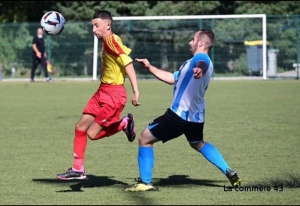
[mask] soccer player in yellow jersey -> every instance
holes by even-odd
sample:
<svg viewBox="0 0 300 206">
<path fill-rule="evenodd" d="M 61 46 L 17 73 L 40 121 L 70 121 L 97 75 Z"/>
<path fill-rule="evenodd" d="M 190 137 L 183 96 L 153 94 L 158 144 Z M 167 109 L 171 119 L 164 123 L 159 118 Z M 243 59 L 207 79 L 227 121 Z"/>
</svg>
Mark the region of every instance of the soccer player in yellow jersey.
<svg viewBox="0 0 300 206">
<path fill-rule="evenodd" d="M 136 134 L 133 116 L 131 113 L 120 119 L 121 112 L 125 106 L 127 99 L 126 91 L 124 86 L 125 76 L 127 75 L 130 81 L 133 92 L 132 103 L 135 106 L 139 106 L 139 93 L 137 83 L 136 74 L 133 65 L 133 61 L 129 55 L 132 50 L 124 45 L 123 44 L 121 38 L 112 32 L 112 24 L 113 20 L 110 12 L 103 10 L 95 12 L 92 19 L 93 31 L 94 35 L 99 39 L 103 40 L 102 47 L 102 65 L 101 82 L 98 89 L 88 102 L 86 106 L 83 110 L 82 115 L 75 127 L 74 148 L 74 165 L 64 173 L 57 174 L 56 178 L 64 180 L 79 179 L 84 179 L 86 178 L 84 166 L 84 155 L 87 143 L 87 137 L 92 140 L 97 140 L 106 137 L 108 137 L 122 130 L 125 132 L 129 142 L 134 141 Z"/>
</svg>

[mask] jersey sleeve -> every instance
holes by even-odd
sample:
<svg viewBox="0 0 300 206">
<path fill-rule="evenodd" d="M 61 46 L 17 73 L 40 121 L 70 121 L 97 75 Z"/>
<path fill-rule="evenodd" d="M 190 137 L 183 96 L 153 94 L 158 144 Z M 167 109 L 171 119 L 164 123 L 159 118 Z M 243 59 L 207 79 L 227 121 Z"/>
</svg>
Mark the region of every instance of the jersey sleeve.
<svg viewBox="0 0 300 206">
<path fill-rule="evenodd" d="M 173 73 L 173 74 L 175 81 L 177 81 L 179 77 L 180 71 L 177 71 Z"/>
<path fill-rule="evenodd" d="M 117 59 L 119 57 L 124 67 L 128 65 L 129 63 L 133 62 L 132 58 L 128 55 L 131 53 L 131 49 L 123 45 L 121 38 L 115 35 L 113 35 L 111 36 L 106 38 L 105 41 L 108 54 L 109 53 Z"/>
<path fill-rule="evenodd" d="M 34 36 L 32 42 L 32 44 L 37 44 L 37 36 Z"/>
<path fill-rule="evenodd" d="M 210 62 L 208 56 L 208 55 L 202 53 L 198 53 L 200 54 L 196 54 L 193 58 L 192 60 L 193 66 L 193 68 L 201 68 L 204 73 L 205 74 L 208 69 Z"/>
<path fill-rule="evenodd" d="M 121 54 L 120 57 L 124 67 L 125 67 L 129 64 L 133 62 L 132 58 L 127 55 L 123 54 Z"/>
</svg>

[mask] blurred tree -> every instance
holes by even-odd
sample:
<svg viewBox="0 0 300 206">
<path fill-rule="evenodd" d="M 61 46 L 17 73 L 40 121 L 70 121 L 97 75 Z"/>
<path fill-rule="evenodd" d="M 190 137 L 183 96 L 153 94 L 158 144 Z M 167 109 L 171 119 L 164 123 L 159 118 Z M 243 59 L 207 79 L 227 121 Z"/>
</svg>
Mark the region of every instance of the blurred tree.
<svg viewBox="0 0 300 206">
<path fill-rule="evenodd" d="M 26 24 L 19 25 L 15 25 L 11 23 L 10 22 L 10 26 L 14 29 L 7 29 L 6 25 L 4 24 L 0 24 L 0 70 L 4 71 L 5 75 L 9 75 L 11 71 L 11 68 L 15 66 L 19 66 L 20 68 L 20 62 L 18 62 L 18 56 L 27 46 L 27 42 L 25 38 L 29 36 L 29 33 L 27 29 Z M 14 31 L 18 30 L 18 32 Z"/>
<path fill-rule="evenodd" d="M 46 11 L 52 10 L 56 10 L 56 6 L 57 2 L 55 1 L 3 1 L 1 2 L 0 3 L 0 21 L 1 23 L 10 22 L 39 22 L 41 18 Z"/>
<path fill-rule="evenodd" d="M 293 15 L 300 13 L 300 8 L 297 1 L 183 1 L 58 1 L 21 1 L 17 2 L 13 1 L 2 1 L 0 4 L 0 23 L 13 22 L 39 22 L 41 17 L 46 11 L 53 10 L 61 12 L 64 16 L 66 20 L 66 29 L 63 35 L 55 38 L 51 38 L 54 61 L 58 61 L 63 57 L 54 53 L 59 52 L 59 48 L 64 48 L 66 53 L 65 58 L 60 62 L 74 62 L 73 66 L 77 64 L 75 73 L 79 74 L 82 72 L 77 68 L 85 67 L 91 61 L 93 52 L 91 44 L 93 36 L 90 22 L 92 15 L 96 9 L 105 9 L 110 11 L 113 16 L 154 16 L 177 15 L 206 15 L 229 14 L 253 14 L 264 13 L 268 15 Z M 172 65 L 167 65 L 171 62 L 175 62 L 174 68 L 178 68 L 176 64 L 186 58 L 182 51 L 188 51 L 187 41 L 195 30 L 203 27 L 213 29 L 217 37 L 217 45 L 214 53 L 216 69 L 222 72 L 230 72 L 236 68 L 234 65 L 245 65 L 245 59 L 243 43 L 244 40 L 257 40 L 261 38 L 261 24 L 259 19 L 255 20 L 198 20 L 183 20 L 161 21 L 116 21 L 114 24 L 114 30 L 124 39 L 124 43 L 129 45 L 133 50 L 133 55 L 147 55 L 151 53 L 153 61 L 157 61 L 163 68 L 172 68 Z M 293 47 L 296 38 L 295 27 L 296 20 L 290 17 L 280 19 L 268 22 L 268 40 L 277 48 L 283 51 L 279 53 L 279 57 L 284 58 L 287 65 L 294 61 L 295 46 Z M 30 38 L 25 35 L 29 35 L 24 24 L 24 38 L 28 44 Z M 225 59 L 231 59 L 230 66 L 220 66 Z M 0 41 L 7 41 L 3 31 L 0 37 Z M 5 51 L 14 53 L 20 51 L 16 49 Z M 290 25 L 288 29 L 281 29 L 286 25 Z M 69 39 L 76 39 L 76 42 L 71 43 Z M 285 22 L 294 22 L 293 25 Z M 16 53 L 9 56 L 18 56 Z"/>
<path fill-rule="evenodd" d="M 75 1 L 69 2 L 65 1 L 67 2 L 61 2 L 57 3 L 57 5 L 58 11 L 62 13 L 68 21 L 90 21 L 95 10 L 102 9 L 103 9 L 107 10 L 111 12 L 113 16 L 120 16 L 120 12 L 126 12 L 126 9 L 124 9 L 124 3 L 117 1 Z"/>
<path fill-rule="evenodd" d="M 235 3 L 234 8 L 235 6 L 234 13 L 237 14 L 257 14 L 278 15 L 286 15 L 286 14 L 290 15 L 295 14 L 299 14 L 300 12 L 299 2 L 297 1 L 235 1 Z"/>
<path fill-rule="evenodd" d="M 221 14 L 253 14 L 264 13 L 268 15 L 296 14 L 300 14 L 300 8 L 297 1 L 58 1 L 0 1 L 0 22 L 39 22 L 42 15 L 47 11 L 52 10 L 56 10 L 64 14 L 65 18 L 71 21 L 82 21 L 91 19 L 91 14 L 97 9 L 108 9 L 114 16 L 161 15 L 198 15 Z"/>
</svg>

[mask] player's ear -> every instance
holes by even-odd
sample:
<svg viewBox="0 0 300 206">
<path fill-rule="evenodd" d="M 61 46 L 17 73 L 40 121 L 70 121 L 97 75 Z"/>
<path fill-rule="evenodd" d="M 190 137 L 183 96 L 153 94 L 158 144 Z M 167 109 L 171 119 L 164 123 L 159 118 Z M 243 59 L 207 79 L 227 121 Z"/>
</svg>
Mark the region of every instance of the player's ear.
<svg viewBox="0 0 300 206">
<path fill-rule="evenodd" d="M 107 30 L 111 30 L 111 22 L 109 21 L 108 20 L 106 28 Z"/>
<path fill-rule="evenodd" d="M 106 28 L 108 30 L 110 30 L 110 23 L 107 23 Z"/>
<path fill-rule="evenodd" d="M 199 39 L 197 45 L 198 43 L 198 47 L 201 47 L 202 45 L 202 41 L 200 40 Z"/>
</svg>

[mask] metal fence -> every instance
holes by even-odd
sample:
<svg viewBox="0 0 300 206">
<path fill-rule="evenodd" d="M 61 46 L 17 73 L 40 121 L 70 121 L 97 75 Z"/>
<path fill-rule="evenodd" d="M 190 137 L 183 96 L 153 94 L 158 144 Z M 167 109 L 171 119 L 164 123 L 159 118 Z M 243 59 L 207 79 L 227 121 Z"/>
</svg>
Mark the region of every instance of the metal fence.
<svg viewBox="0 0 300 206">
<path fill-rule="evenodd" d="M 205 28 L 212 29 L 216 36 L 215 46 L 209 54 L 214 64 L 214 76 L 242 76 L 261 75 L 261 47 L 260 43 L 249 45 L 244 42 L 262 41 L 262 19 L 211 19 L 187 20 L 115 21 L 113 25 L 113 31 L 122 38 L 124 44 L 132 48 L 132 58 L 139 57 L 146 57 L 155 65 L 166 70 L 175 71 L 186 59 L 190 58 L 188 43 L 199 28 Z M 93 38 L 91 22 L 66 22 L 66 27 L 60 36 L 44 36 L 46 44 L 46 52 L 55 72 L 54 77 L 91 77 L 93 64 Z M 279 16 L 267 16 L 268 61 L 267 77 L 278 77 L 299 78 L 299 73 L 299 26 L 300 16 L 292 16 L 283 15 Z M 0 25 L 0 69 L 2 73 L 2 78 L 20 77 L 29 78 L 32 61 L 32 39 L 40 23 L 5 23 Z M 138 76 L 144 76 L 149 73 L 135 63 Z M 101 41 L 99 47 L 98 74 L 101 74 Z M 38 74 L 42 74 L 40 69 Z"/>
</svg>

